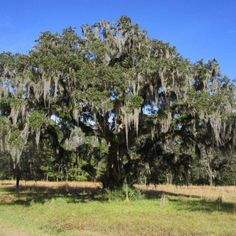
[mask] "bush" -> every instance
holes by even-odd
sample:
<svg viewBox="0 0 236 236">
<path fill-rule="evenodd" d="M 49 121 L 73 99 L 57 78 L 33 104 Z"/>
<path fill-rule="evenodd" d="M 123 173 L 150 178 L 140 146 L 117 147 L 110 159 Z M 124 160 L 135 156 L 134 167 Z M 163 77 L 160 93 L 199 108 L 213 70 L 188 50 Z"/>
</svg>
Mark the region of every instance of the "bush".
<svg viewBox="0 0 236 236">
<path fill-rule="evenodd" d="M 127 200 L 127 194 L 128 196 L 128 200 L 134 200 L 141 199 L 143 197 L 140 191 L 135 189 L 131 187 L 128 187 L 124 186 L 120 189 L 111 190 L 109 189 L 104 189 L 102 195 L 103 193 L 103 198 L 110 201 L 116 200 L 117 201 L 121 200 L 122 201 Z"/>
</svg>

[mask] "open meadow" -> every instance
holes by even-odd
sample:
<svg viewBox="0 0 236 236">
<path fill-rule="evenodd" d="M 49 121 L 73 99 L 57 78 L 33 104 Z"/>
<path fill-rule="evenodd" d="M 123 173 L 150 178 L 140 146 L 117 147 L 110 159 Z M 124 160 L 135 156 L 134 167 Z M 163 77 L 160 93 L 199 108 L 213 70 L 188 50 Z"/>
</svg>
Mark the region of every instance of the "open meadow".
<svg viewBox="0 0 236 236">
<path fill-rule="evenodd" d="M 22 181 L 20 190 L 16 192 L 13 181 L 0 181 L 0 236 L 68 235 L 95 236 L 108 235 L 112 236 L 125 235 L 182 235 L 224 235 L 232 236 L 236 235 L 236 186 L 222 187 L 196 186 L 175 186 L 171 185 L 143 186 L 139 185 L 135 187 L 141 189 L 141 194 L 136 200 L 132 200 L 132 191 L 130 194 L 130 201 L 112 198 L 112 194 L 103 192 L 99 183 L 79 182 L 35 182 L 31 181 L 27 182 Z"/>
</svg>

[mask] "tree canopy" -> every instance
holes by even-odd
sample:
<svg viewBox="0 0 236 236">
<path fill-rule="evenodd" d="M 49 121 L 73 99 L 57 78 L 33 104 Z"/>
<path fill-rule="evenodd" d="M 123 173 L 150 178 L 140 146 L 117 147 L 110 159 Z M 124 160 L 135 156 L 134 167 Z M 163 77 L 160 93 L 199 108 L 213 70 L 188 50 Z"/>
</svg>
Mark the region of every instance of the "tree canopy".
<svg viewBox="0 0 236 236">
<path fill-rule="evenodd" d="M 221 75 L 218 63 L 214 58 L 206 63 L 202 60 L 192 63 L 180 55 L 175 48 L 166 43 L 149 37 L 145 31 L 140 29 L 138 25 L 132 23 L 130 18 L 124 16 L 114 23 L 103 21 L 90 25 L 83 25 L 81 35 L 73 28 L 67 28 L 60 33 L 43 32 L 28 54 L 15 54 L 4 52 L 0 54 L 0 151 L 11 156 L 17 178 L 20 178 L 21 161 L 25 155 L 49 150 L 46 158 L 54 157 L 57 163 L 67 163 L 70 158 L 84 157 L 87 163 L 92 162 L 96 168 L 94 178 L 101 181 L 105 187 L 113 188 L 122 186 L 125 180 L 131 185 L 144 175 L 151 180 L 158 174 L 160 168 L 172 174 L 179 170 L 179 165 L 183 166 L 186 181 L 190 181 L 189 171 L 194 160 L 201 160 L 211 183 L 215 176 L 212 167 L 212 162 L 216 156 L 227 155 L 234 150 L 236 142 L 235 87 L 227 77 Z"/>
</svg>

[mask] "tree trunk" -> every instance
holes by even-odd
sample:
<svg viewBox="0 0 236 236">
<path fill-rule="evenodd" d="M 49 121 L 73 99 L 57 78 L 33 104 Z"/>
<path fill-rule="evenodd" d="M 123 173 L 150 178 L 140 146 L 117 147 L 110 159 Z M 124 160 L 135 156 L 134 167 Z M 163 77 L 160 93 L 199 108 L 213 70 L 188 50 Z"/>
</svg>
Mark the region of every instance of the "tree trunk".
<svg viewBox="0 0 236 236">
<path fill-rule="evenodd" d="M 212 174 L 209 174 L 209 183 L 211 187 L 213 184 L 213 178 Z"/>
<path fill-rule="evenodd" d="M 190 178 L 191 174 L 189 169 L 187 169 L 187 171 L 186 169 L 184 173 L 185 175 L 185 181 L 187 186 L 191 185 L 190 184 Z"/>
<path fill-rule="evenodd" d="M 16 186 L 17 191 L 19 189 L 20 177 L 20 169 L 19 164 L 16 164 L 15 168 L 15 172 Z"/>
<path fill-rule="evenodd" d="M 167 173 L 166 176 L 166 180 L 167 184 L 172 184 L 173 180 L 173 176 L 172 173 Z"/>
<path fill-rule="evenodd" d="M 122 156 L 121 149 L 119 144 L 112 141 L 109 150 L 109 156 L 108 156 L 106 172 L 102 177 L 101 180 L 104 188 L 115 189 L 120 188 L 123 186 L 125 178 L 122 162 Z"/>
<path fill-rule="evenodd" d="M 213 185 L 213 178 L 214 178 L 212 169 L 209 162 L 208 163 L 208 167 L 207 165 L 208 169 L 208 174 L 210 187 L 211 186 Z"/>
</svg>

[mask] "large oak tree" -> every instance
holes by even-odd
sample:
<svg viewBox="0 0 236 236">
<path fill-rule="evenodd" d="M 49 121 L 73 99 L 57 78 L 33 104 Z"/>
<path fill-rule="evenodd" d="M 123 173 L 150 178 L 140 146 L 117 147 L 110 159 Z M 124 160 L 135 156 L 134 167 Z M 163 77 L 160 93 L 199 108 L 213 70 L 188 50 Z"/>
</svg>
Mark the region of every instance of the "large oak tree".
<svg viewBox="0 0 236 236">
<path fill-rule="evenodd" d="M 99 177 L 105 187 L 113 188 L 122 186 L 125 180 L 132 184 L 137 180 L 142 172 L 149 173 L 155 170 L 155 161 L 164 156 L 169 162 L 166 168 L 182 160 L 186 165 L 186 174 L 188 170 L 188 159 L 194 156 L 201 156 L 206 162 L 206 167 L 211 183 L 213 177 L 210 162 L 214 152 L 230 151 L 235 145 L 236 130 L 235 123 L 235 103 L 234 92 L 235 88 L 228 79 L 220 74 L 219 66 L 216 60 L 212 60 L 206 63 L 202 61 L 193 64 L 179 55 L 175 48 L 166 43 L 151 38 L 127 17 L 122 17 L 115 23 L 103 21 L 90 25 L 83 25 L 81 37 L 73 28 L 65 29 L 61 34 L 46 32 L 42 33 L 34 46 L 27 55 L 6 53 L 0 54 L 0 87 L 1 99 L 0 116 L 1 150 L 10 153 L 14 163 L 18 186 L 20 177 L 20 164 L 21 157 L 26 150 L 36 148 L 46 136 L 51 143 L 55 154 L 62 159 L 66 157 L 68 152 L 76 152 L 87 137 L 94 146 L 103 143 L 107 145 L 107 154 L 102 157 L 103 171 Z"/>
</svg>

